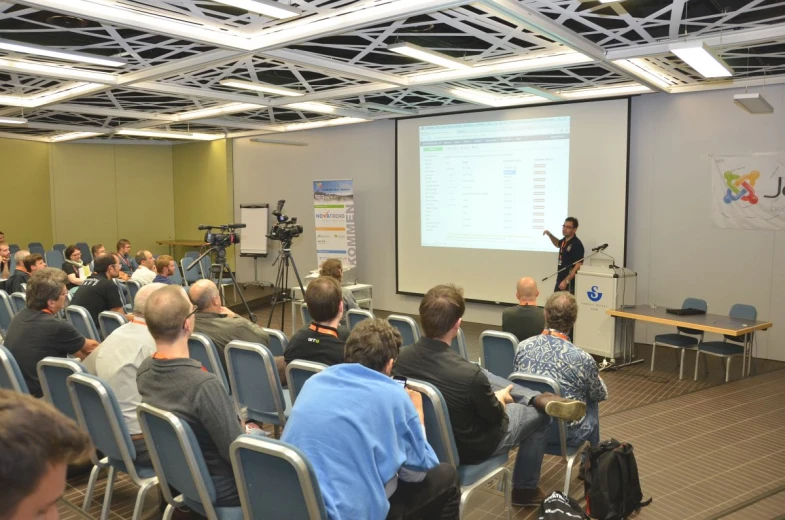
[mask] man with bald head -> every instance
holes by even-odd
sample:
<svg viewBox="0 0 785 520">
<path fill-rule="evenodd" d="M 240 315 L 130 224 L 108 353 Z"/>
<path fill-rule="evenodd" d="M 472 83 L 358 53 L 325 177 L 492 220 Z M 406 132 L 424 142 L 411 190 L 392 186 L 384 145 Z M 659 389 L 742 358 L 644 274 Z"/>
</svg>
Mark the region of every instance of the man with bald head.
<svg viewBox="0 0 785 520">
<path fill-rule="evenodd" d="M 538 288 L 534 278 L 525 277 L 518 280 L 516 294 L 519 304 L 504 311 L 502 318 L 502 330 L 516 336 L 519 342 L 541 333 L 545 323 L 543 308 L 537 306 Z"/>
</svg>

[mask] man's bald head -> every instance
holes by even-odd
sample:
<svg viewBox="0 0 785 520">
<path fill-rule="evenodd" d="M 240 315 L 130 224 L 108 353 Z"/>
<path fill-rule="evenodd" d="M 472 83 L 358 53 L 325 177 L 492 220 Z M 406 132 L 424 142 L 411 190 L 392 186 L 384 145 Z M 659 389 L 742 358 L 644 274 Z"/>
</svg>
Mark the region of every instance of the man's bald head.
<svg viewBox="0 0 785 520">
<path fill-rule="evenodd" d="M 184 337 L 188 336 L 193 328 L 193 323 L 186 329 L 186 323 L 194 318 L 189 318 L 192 306 L 183 289 L 178 286 L 171 285 L 153 292 L 148 298 L 145 309 L 147 327 L 156 342 L 173 343 Z"/>
<path fill-rule="evenodd" d="M 530 277 L 523 277 L 518 281 L 516 294 L 518 299 L 521 303 L 536 303 L 536 300 L 539 295 L 539 291 L 535 280 Z"/>
<path fill-rule="evenodd" d="M 145 312 L 147 301 L 150 295 L 157 290 L 168 286 L 162 283 L 152 283 L 150 284 L 146 284 L 141 287 L 135 296 L 133 312 L 134 316 L 145 319 Z"/>
<path fill-rule="evenodd" d="M 219 292 L 217 286 L 212 280 L 202 279 L 191 285 L 188 294 L 191 301 L 196 306 L 199 311 L 203 311 L 213 306 L 214 299 L 219 296 Z"/>
</svg>

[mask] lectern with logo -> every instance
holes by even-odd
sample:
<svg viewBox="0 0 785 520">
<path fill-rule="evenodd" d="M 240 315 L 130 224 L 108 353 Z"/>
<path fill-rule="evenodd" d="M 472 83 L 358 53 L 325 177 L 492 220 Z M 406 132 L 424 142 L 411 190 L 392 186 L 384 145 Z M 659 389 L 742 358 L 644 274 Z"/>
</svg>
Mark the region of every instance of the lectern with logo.
<svg viewBox="0 0 785 520">
<path fill-rule="evenodd" d="M 575 295 L 578 305 L 578 316 L 574 333 L 574 343 L 588 353 L 608 358 L 615 362 L 615 359 L 623 354 L 623 346 L 622 339 L 625 334 L 632 334 L 633 330 L 623 330 L 621 323 L 629 320 L 616 320 L 605 312 L 609 309 L 635 305 L 637 273 L 629 269 L 604 265 L 583 265 L 577 274 Z"/>
</svg>

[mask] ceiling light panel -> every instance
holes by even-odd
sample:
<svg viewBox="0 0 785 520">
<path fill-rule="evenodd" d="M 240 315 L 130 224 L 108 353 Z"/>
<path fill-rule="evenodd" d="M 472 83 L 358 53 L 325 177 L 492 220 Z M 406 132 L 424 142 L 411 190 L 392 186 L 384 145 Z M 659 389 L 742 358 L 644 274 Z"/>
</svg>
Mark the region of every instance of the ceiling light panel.
<svg viewBox="0 0 785 520">
<path fill-rule="evenodd" d="M 278 2 L 265 0 L 214 0 L 218 3 L 235 7 L 260 14 L 270 18 L 281 19 L 285 19 L 299 16 L 302 12 L 298 9 Z"/>
<path fill-rule="evenodd" d="M 122 67 L 128 63 L 124 60 L 113 58 L 105 57 L 84 53 L 58 50 L 42 46 L 32 44 L 28 44 L 5 39 L 0 39 L 0 49 L 7 51 L 46 57 L 62 60 L 112 67 Z"/>
<path fill-rule="evenodd" d="M 273 94 L 284 96 L 303 96 L 304 94 L 295 90 L 271 85 L 250 82 L 241 80 L 230 79 L 228 80 L 220 80 L 219 85 L 235 88 Z"/>
<path fill-rule="evenodd" d="M 419 60 L 435 64 L 448 69 L 459 70 L 470 69 L 471 65 L 462 61 L 454 59 L 441 53 L 429 50 L 410 43 L 403 42 L 387 46 L 388 49 L 399 54 L 404 55 Z"/>
<path fill-rule="evenodd" d="M 700 40 L 676 43 L 669 45 L 669 49 L 684 62 L 705 78 L 730 77 L 733 73 L 731 68 L 722 59 L 717 56 Z"/>
</svg>

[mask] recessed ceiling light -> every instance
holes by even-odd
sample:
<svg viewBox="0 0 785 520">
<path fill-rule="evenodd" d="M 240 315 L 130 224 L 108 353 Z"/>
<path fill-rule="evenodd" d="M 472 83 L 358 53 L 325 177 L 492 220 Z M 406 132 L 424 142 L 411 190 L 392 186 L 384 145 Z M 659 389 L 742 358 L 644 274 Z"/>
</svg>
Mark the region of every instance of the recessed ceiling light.
<svg viewBox="0 0 785 520">
<path fill-rule="evenodd" d="M 471 65 L 455 59 L 438 52 L 432 51 L 407 42 L 402 42 L 386 46 L 389 50 L 404 55 L 423 61 L 431 63 L 450 69 L 458 70 L 471 68 Z"/>
<path fill-rule="evenodd" d="M 282 19 L 291 18 L 302 14 L 300 10 L 295 8 L 275 1 L 259 0 L 214 0 L 218 3 L 224 4 L 260 14 L 271 18 Z"/>
<path fill-rule="evenodd" d="M 591 88 L 561 93 L 562 96 L 569 99 L 575 99 L 597 97 L 608 97 L 626 95 L 648 93 L 653 92 L 648 87 L 638 84 L 626 85 L 608 87 L 601 87 Z"/>
<path fill-rule="evenodd" d="M 230 80 L 220 80 L 219 85 L 242 89 L 287 96 L 303 96 L 304 94 L 295 90 L 286 88 L 240 80 L 228 79 Z"/>
<path fill-rule="evenodd" d="M 124 60 L 105 57 L 84 53 L 51 49 L 47 47 L 4 39 L 0 39 L 0 49 L 15 52 L 53 58 L 62 60 L 106 66 L 111 67 L 122 67 L 128 63 Z"/>
<path fill-rule="evenodd" d="M 516 96 L 499 96 L 487 92 L 465 88 L 452 88 L 448 90 L 450 94 L 460 99 L 493 107 L 502 107 L 511 106 L 541 102 L 548 102 L 546 98 L 534 95 Z"/>
<path fill-rule="evenodd" d="M 282 105 L 286 108 L 318 113 L 331 114 L 336 111 L 336 107 L 331 106 L 323 103 L 311 102 L 303 102 L 301 103 L 295 103 L 284 105 Z"/>
<path fill-rule="evenodd" d="M 246 103 L 231 103 L 223 105 L 176 114 L 178 120 L 183 121 L 197 119 L 201 119 L 218 115 L 249 111 L 251 110 L 264 108 L 265 105 Z"/>
</svg>

